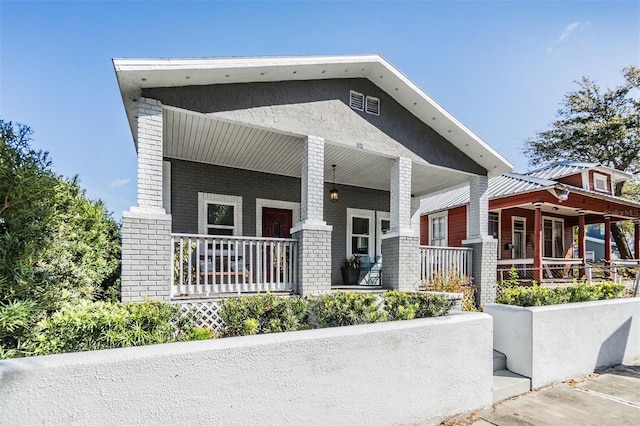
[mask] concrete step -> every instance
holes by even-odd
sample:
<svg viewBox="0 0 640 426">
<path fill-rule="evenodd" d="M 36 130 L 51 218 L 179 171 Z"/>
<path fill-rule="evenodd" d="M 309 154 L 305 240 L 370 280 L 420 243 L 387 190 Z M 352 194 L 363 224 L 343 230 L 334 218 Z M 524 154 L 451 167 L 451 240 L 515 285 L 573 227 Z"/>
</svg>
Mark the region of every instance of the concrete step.
<svg viewBox="0 0 640 426">
<path fill-rule="evenodd" d="M 529 378 L 517 374 L 505 369 L 494 371 L 493 378 L 493 402 L 495 403 L 502 400 L 528 392 L 531 388 L 531 383 Z"/>
<path fill-rule="evenodd" d="M 493 350 L 493 371 L 495 372 L 501 370 L 505 370 L 506 368 L 506 356 L 500 352 L 495 350 Z"/>
</svg>

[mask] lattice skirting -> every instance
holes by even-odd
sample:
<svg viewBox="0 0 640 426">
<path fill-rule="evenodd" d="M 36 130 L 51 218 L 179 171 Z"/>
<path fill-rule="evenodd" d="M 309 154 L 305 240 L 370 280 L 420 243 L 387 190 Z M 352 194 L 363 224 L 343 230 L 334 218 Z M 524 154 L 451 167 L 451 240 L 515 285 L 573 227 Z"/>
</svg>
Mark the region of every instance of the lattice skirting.
<svg viewBox="0 0 640 426">
<path fill-rule="evenodd" d="M 190 317 L 197 327 L 206 327 L 216 331 L 221 331 L 224 324 L 223 320 L 219 315 L 219 310 L 221 306 L 221 300 L 211 300 L 207 301 L 181 302 L 181 312 L 183 316 Z"/>
</svg>

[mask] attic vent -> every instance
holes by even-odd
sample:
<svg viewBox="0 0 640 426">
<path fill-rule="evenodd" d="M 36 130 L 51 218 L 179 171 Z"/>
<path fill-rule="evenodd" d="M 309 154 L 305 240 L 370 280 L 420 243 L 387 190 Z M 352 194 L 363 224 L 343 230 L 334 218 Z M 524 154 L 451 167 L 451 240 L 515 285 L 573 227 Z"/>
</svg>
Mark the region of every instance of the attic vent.
<svg viewBox="0 0 640 426">
<path fill-rule="evenodd" d="M 354 91 L 350 91 L 350 107 L 357 110 L 362 111 L 364 110 L 364 104 L 365 96 L 362 94 Z"/>
<path fill-rule="evenodd" d="M 380 113 L 380 99 L 368 96 L 366 98 L 366 112 L 370 114 L 379 115 Z"/>
</svg>

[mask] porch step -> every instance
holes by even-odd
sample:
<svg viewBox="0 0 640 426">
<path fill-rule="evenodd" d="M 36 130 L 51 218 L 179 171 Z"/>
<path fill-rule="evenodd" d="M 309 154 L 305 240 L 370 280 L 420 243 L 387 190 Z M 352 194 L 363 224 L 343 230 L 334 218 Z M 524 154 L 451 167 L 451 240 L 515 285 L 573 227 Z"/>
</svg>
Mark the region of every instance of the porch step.
<svg viewBox="0 0 640 426">
<path fill-rule="evenodd" d="M 502 370 L 494 371 L 493 378 L 493 403 L 495 403 L 508 398 L 522 394 L 530 391 L 531 382 L 529 378 L 517 374 L 503 368 Z M 495 364 L 495 357 L 494 359 L 494 366 Z"/>
<path fill-rule="evenodd" d="M 495 350 L 493 350 L 493 371 L 495 372 L 501 370 L 506 370 L 506 356 L 500 352 Z"/>
</svg>

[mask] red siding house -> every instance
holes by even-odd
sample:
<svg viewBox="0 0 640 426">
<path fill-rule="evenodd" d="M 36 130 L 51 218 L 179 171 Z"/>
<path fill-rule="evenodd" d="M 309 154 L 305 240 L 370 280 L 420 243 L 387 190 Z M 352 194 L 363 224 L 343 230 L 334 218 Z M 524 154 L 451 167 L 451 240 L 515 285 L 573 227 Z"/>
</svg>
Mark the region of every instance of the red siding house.
<svg viewBox="0 0 640 426">
<path fill-rule="evenodd" d="M 584 267 L 587 263 L 585 226 L 593 224 L 605 224 L 605 259 L 595 259 L 611 266 L 611 223 L 633 219 L 635 232 L 632 250 L 637 264 L 640 257 L 640 203 L 614 196 L 615 184 L 633 178 L 630 174 L 595 164 L 564 161 L 525 174 L 509 173 L 491 178 L 488 185 L 489 211 L 486 220 L 489 234 L 498 240 L 498 270 L 507 270 L 514 266 L 519 269 L 522 276 L 539 280 L 575 277 L 585 273 Z M 421 206 L 421 245 L 459 247 L 467 236 L 469 187 L 460 187 L 449 191 L 423 199 Z"/>
</svg>

